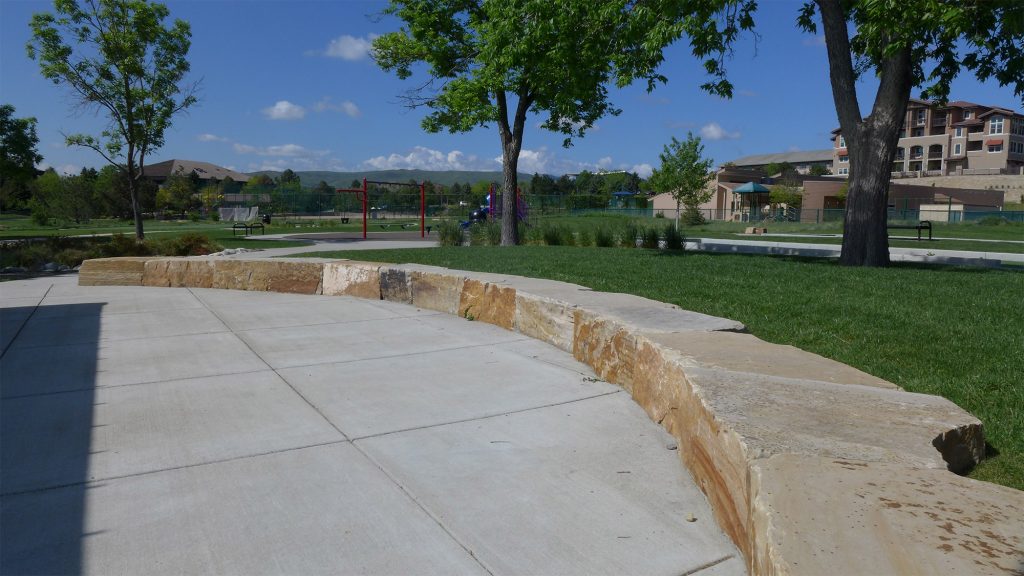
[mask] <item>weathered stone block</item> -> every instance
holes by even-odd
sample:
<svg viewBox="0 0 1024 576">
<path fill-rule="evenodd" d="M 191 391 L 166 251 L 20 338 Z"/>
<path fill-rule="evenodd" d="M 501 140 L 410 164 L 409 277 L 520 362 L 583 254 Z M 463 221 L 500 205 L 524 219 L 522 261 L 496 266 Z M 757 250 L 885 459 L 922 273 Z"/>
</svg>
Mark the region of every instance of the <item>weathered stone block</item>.
<svg viewBox="0 0 1024 576">
<path fill-rule="evenodd" d="M 425 309 L 438 311 L 453 315 L 457 315 L 465 280 L 462 276 L 450 271 L 446 274 L 429 272 L 413 271 L 409 273 L 411 277 L 411 296 L 413 305 Z"/>
<path fill-rule="evenodd" d="M 214 261 L 202 259 L 162 258 L 146 262 L 143 280 L 143 285 L 159 287 L 179 287 L 212 288 L 215 266 Z"/>
<path fill-rule="evenodd" d="M 377 300 L 381 300 L 381 291 L 380 264 L 356 262 L 330 262 L 324 264 L 323 275 L 323 295 L 344 295 Z"/>
<path fill-rule="evenodd" d="M 515 330 L 523 334 L 550 344 L 571 353 L 573 349 L 574 310 L 572 305 L 566 303 L 521 292 L 516 292 L 515 321 Z"/>
<path fill-rule="evenodd" d="M 382 266 L 380 270 L 380 287 L 381 299 L 389 301 L 410 304 L 412 303 L 412 291 L 409 273 L 402 269 L 392 267 Z"/>
<path fill-rule="evenodd" d="M 592 367 L 598 375 L 610 382 L 623 386 L 627 391 L 631 391 L 634 362 L 636 353 L 636 338 L 632 331 L 626 329 L 617 322 L 606 319 L 603 315 L 582 309 L 575 309 L 574 314 L 574 328 L 572 353 L 576 359 Z"/>
<path fill-rule="evenodd" d="M 751 564 L 753 574 L 823 574 L 838 573 L 919 575 L 946 574 L 999 575 L 1019 573 L 1024 563 L 1024 492 L 955 475 L 942 470 L 910 468 L 899 464 L 786 455 L 757 461 L 751 468 L 752 518 Z"/>
<path fill-rule="evenodd" d="M 80 286 L 142 286 L 145 263 L 152 258 L 146 257 L 116 257 L 109 258 L 86 260 L 80 268 L 78 282 Z"/>
<path fill-rule="evenodd" d="M 307 294 L 318 294 L 322 292 L 323 263 L 279 260 L 216 260 L 213 282 L 213 288 Z"/>
<path fill-rule="evenodd" d="M 466 279 L 460 298 L 458 310 L 459 315 L 499 326 L 508 330 L 512 330 L 515 322 L 516 306 L 516 292 L 513 288 Z"/>
<path fill-rule="evenodd" d="M 899 389 L 896 385 L 846 365 L 791 346 L 769 343 L 749 334 L 717 331 L 709 332 L 696 332 L 688 331 L 676 333 L 644 333 L 647 339 L 666 348 L 677 351 L 687 364 L 709 368 L 719 368 L 732 371 L 757 373 L 767 375 L 846 384 L 854 384 L 892 389 Z"/>
</svg>

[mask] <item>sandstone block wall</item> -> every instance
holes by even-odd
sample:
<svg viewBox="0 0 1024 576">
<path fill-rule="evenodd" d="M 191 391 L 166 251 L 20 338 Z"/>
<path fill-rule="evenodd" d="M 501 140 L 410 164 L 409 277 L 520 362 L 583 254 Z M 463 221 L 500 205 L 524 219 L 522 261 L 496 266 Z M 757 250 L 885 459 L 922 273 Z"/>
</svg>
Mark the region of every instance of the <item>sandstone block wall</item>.
<svg viewBox="0 0 1024 576">
<path fill-rule="evenodd" d="M 680 457 L 710 501 L 719 524 L 743 553 L 753 574 L 1004 574 L 1024 571 L 1024 492 L 956 476 L 984 457 L 982 422 L 943 398 L 905 392 L 893 384 L 837 362 L 795 348 L 765 342 L 745 332 L 744 325 L 635 296 L 597 292 L 574 284 L 496 274 L 472 273 L 427 266 L 342 261 L 260 260 L 220 260 L 213 258 L 122 258 L 86 261 L 80 272 L 81 285 L 189 286 L 350 296 L 395 301 L 493 324 L 542 340 L 573 354 L 603 378 L 624 387 L 651 418 L 678 439 Z"/>
</svg>

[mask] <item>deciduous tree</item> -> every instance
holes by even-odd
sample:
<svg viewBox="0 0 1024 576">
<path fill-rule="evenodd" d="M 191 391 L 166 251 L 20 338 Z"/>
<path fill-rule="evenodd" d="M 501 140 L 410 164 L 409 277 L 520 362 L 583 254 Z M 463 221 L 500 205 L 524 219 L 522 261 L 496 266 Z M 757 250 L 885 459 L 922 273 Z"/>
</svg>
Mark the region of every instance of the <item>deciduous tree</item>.
<svg viewBox="0 0 1024 576">
<path fill-rule="evenodd" d="M 101 112 L 109 123 L 99 136 L 76 134 L 66 137 L 67 144 L 90 148 L 126 173 L 137 240 L 144 237 L 140 191 L 146 158 L 164 144 L 164 133 L 175 115 L 196 103 L 195 86 L 181 84 L 190 67 L 187 58 L 191 33 L 189 23 L 179 19 L 165 25 L 169 12 L 165 5 L 143 0 L 54 0 L 54 13 L 36 13 L 31 20 L 32 37 L 27 46 L 29 57 L 38 60 L 43 77 L 69 88 L 80 107 Z"/>
<path fill-rule="evenodd" d="M 8 210 L 14 207 L 21 207 L 28 199 L 30 195 L 29 186 L 36 176 L 35 165 L 42 161 L 42 157 L 37 150 L 36 118 L 14 118 L 15 109 L 11 104 L 0 105 L 0 210 Z"/>
<path fill-rule="evenodd" d="M 654 170 L 648 181 L 656 191 L 670 193 L 676 201 L 676 228 L 679 229 L 680 205 L 685 205 L 690 213 L 699 214 L 698 206 L 710 199 L 713 193 L 707 186 L 713 175 L 711 171 L 713 160 L 703 158 L 703 146 L 700 138 L 689 132 L 686 140 L 682 142 L 673 137 L 671 143 L 664 146 L 663 151 L 659 156 L 661 163 L 660 167 Z"/>
<path fill-rule="evenodd" d="M 850 174 L 840 261 L 844 265 L 885 266 L 889 261 L 886 219 L 890 173 L 911 89 L 922 87 L 921 97 L 946 101 L 952 80 L 965 68 L 981 80 L 993 79 L 1003 86 L 1012 86 L 1018 98 L 1024 96 L 1024 7 L 1018 0 L 810 0 L 801 9 L 797 24 L 806 31 L 817 33 L 819 16 L 829 59 L 829 76 L 839 123 L 849 151 Z M 732 87 L 726 78 L 725 61 L 739 32 L 754 29 L 755 0 L 666 0 L 659 5 L 664 24 L 657 28 L 666 34 L 675 31 L 672 22 L 682 22 L 695 56 L 702 57 L 713 79 L 704 86 L 713 92 L 729 95 Z M 855 89 L 859 75 L 875 73 L 879 83 L 869 114 L 865 118 Z"/>
<path fill-rule="evenodd" d="M 567 146 L 573 137 L 581 137 L 603 116 L 620 112 L 608 99 L 608 85 L 614 82 L 624 85 L 635 78 L 646 78 L 651 83 L 664 79 L 653 70 L 669 37 L 637 34 L 639 25 L 658 21 L 646 4 L 628 0 L 596 2 L 589 0 L 392 0 L 385 13 L 399 17 L 406 27 L 374 39 L 374 55 L 378 65 L 404 79 L 412 76 L 415 65 L 425 63 L 430 79 L 408 93 L 408 106 L 426 106 L 432 111 L 422 122 L 427 131 L 465 132 L 481 126 L 496 125 L 501 142 L 503 166 L 502 245 L 518 244 L 517 212 L 514 207 L 518 185 L 518 165 L 528 114 L 543 114 L 542 128 L 564 134 Z M 647 50 L 638 50 L 638 43 L 644 42 Z"/>
</svg>

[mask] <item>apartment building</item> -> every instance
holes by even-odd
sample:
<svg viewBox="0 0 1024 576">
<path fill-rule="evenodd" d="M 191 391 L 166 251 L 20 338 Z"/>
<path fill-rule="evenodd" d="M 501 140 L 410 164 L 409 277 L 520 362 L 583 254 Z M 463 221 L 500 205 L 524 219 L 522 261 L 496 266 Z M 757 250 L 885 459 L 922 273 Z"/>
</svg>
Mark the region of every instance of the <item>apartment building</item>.
<svg viewBox="0 0 1024 576">
<path fill-rule="evenodd" d="M 955 101 L 942 105 L 925 100 L 911 99 L 908 105 L 895 160 L 892 170 L 894 178 L 908 177 L 983 174 L 1024 174 L 1024 114 L 1005 108 L 983 105 L 962 101 Z M 833 174 L 844 176 L 849 175 L 849 156 L 840 128 L 833 131 Z"/>
</svg>

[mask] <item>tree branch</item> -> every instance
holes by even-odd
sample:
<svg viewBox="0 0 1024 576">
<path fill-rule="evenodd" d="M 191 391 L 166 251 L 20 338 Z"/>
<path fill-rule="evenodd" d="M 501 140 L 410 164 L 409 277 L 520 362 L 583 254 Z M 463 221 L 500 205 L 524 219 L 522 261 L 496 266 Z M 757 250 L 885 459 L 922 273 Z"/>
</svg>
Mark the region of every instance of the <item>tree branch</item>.
<svg viewBox="0 0 1024 576">
<path fill-rule="evenodd" d="M 846 17 L 840 0 L 816 0 L 821 15 L 829 61 L 829 70 L 833 96 L 841 128 L 847 141 L 854 141 L 859 138 L 862 121 L 859 104 L 856 94 L 856 77 L 853 66 L 848 35 Z"/>
</svg>

